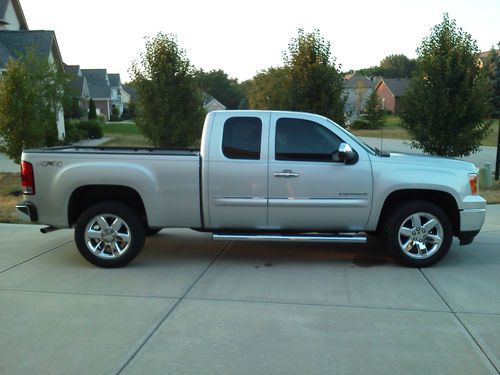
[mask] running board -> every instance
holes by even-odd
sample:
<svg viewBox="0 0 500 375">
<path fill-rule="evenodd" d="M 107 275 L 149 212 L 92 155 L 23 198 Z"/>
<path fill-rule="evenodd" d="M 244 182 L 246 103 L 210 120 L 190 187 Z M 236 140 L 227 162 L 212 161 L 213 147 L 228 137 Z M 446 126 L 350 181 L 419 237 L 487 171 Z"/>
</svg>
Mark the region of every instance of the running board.
<svg viewBox="0 0 500 375">
<path fill-rule="evenodd" d="M 366 236 L 346 235 L 337 235 L 333 236 L 319 235 L 291 235 L 269 234 L 248 234 L 214 233 L 212 236 L 213 240 L 222 240 L 227 241 L 232 240 L 239 241 L 237 240 L 250 241 L 279 241 L 302 242 L 319 242 L 342 243 L 367 243 L 367 239 Z"/>
</svg>

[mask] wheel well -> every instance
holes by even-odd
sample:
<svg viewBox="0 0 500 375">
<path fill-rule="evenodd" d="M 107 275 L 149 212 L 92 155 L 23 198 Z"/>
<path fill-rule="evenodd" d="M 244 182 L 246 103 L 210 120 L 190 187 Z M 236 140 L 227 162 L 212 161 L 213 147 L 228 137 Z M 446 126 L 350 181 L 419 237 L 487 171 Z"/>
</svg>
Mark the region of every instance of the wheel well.
<svg viewBox="0 0 500 375">
<path fill-rule="evenodd" d="M 69 225 L 73 226 L 84 211 L 90 207 L 96 204 L 107 201 L 119 201 L 131 207 L 139 214 L 143 221 L 147 224 L 147 216 L 143 201 L 137 191 L 129 187 L 114 185 L 90 185 L 86 186 L 80 187 L 73 192 L 70 199 L 68 209 L 68 215 Z"/>
<path fill-rule="evenodd" d="M 443 209 L 450 219 L 453 227 L 453 235 L 457 236 L 459 232 L 460 224 L 459 212 L 457 204 L 453 196 L 445 192 L 432 190 L 412 189 L 406 189 L 393 192 L 386 199 L 383 206 L 377 228 L 377 232 L 381 232 L 383 230 L 385 222 L 395 206 L 410 201 L 425 201 L 433 203 Z"/>
</svg>

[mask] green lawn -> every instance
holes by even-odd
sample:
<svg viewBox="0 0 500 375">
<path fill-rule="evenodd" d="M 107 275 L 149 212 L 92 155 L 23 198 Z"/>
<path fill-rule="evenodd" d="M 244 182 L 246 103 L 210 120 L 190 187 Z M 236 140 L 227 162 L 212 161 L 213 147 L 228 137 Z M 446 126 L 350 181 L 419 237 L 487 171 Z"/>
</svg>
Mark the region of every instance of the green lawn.
<svg viewBox="0 0 500 375">
<path fill-rule="evenodd" d="M 119 123 L 108 123 L 103 126 L 103 133 L 104 137 L 113 138 L 102 145 L 102 146 L 117 147 L 152 147 L 152 144 L 145 138 L 137 127 L 134 122 L 121 122 Z"/>
<path fill-rule="evenodd" d="M 410 137 L 407 131 L 401 127 L 400 117 L 396 116 L 386 116 L 386 121 L 382 129 L 371 130 L 361 129 L 357 130 L 353 129 L 348 129 L 357 136 L 379 138 L 382 136 L 389 139 L 403 139 L 407 140 L 411 138 Z M 495 147 L 497 143 L 499 127 L 498 121 L 494 121 L 492 127 L 492 131 L 483 139 L 482 144 L 485 146 L 491 146 Z"/>
</svg>

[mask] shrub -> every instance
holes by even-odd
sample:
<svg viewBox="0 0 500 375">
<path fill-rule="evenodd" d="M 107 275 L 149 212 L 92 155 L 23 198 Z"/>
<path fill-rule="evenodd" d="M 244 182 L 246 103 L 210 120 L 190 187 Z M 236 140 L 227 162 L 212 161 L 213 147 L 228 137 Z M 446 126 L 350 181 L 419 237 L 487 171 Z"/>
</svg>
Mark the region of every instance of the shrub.
<svg viewBox="0 0 500 375">
<path fill-rule="evenodd" d="M 76 126 L 80 131 L 86 135 L 83 139 L 98 139 L 103 137 L 102 123 L 98 120 L 89 120 L 87 121 L 82 121 L 78 122 Z"/>
<path fill-rule="evenodd" d="M 117 107 L 113 107 L 112 110 L 111 116 L 110 117 L 110 121 L 115 122 L 120 120 L 119 109 Z"/>
<path fill-rule="evenodd" d="M 360 118 L 359 118 L 354 121 L 354 122 L 350 127 L 353 129 L 371 129 L 373 128 L 368 120 Z"/>
<path fill-rule="evenodd" d="M 65 124 L 66 135 L 65 138 L 64 143 L 75 143 L 88 138 L 88 133 L 85 128 L 85 130 L 78 128 L 76 123 L 69 121 Z"/>
</svg>

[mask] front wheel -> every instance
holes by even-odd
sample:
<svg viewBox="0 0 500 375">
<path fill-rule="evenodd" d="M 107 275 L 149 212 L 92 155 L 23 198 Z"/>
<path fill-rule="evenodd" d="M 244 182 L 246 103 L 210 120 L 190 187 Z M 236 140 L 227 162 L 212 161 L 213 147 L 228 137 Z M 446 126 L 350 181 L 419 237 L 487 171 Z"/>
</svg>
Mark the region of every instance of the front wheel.
<svg viewBox="0 0 500 375">
<path fill-rule="evenodd" d="M 388 220 L 385 229 L 385 237 L 390 250 L 394 258 L 399 262 L 410 267 L 425 267 L 433 265 L 440 260 L 446 255 L 450 248 L 452 240 L 452 227 L 451 222 L 447 214 L 438 206 L 432 203 L 423 201 L 415 201 L 406 204 L 394 210 Z"/>
<path fill-rule="evenodd" d="M 127 264 L 137 256 L 143 247 L 145 239 L 145 226 L 135 211 L 125 204 L 118 202 L 104 202 L 95 205 L 89 208 L 80 216 L 75 229 L 75 240 L 78 250 L 85 259 L 91 263 L 100 267 L 109 268 L 120 267 Z"/>
</svg>

